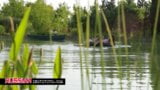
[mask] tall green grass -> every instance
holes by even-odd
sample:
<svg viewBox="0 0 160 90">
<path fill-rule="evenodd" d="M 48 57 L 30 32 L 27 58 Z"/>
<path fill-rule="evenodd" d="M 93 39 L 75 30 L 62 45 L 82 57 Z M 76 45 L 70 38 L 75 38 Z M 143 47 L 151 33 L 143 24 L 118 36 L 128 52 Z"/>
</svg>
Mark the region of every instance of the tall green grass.
<svg viewBox="0 0 160 90">
<path fill-rule="evenodd" d="M 25 35 L 27 25 L 30 13 L 31 7 L 28 7 L 26 10 L 26 11 L 18 28 L 15 34 L 14 31 L 15 33 L 14 29 L 13 25 L 14 26 L 13 20 L 10 16 L 11 28 L 11 35 L 13 39 L 13 40 L 9 54 L 9 58 L 8 60 L 4 62 L 4 64 L 2 68 L 2 71 L 0 73 L 0 78 L 15 77 L 24 77 L 22 78 L 30 77 L 34 77 L 34 75 L 38 74 L 38 71 L 35 61 L 33 61 L 32 57 L 33 49 L 29 50 L 29 49 L 28 45 L 24 45 L 24 50 L 22 56 L 23 57 L 19 57 L 19 53 L 22 45 L 23 39 Z M 15 85 L 11 86 L 3 85 L 5 86 L 0 86 L 0 89 L 3 90 L 17 90 L 21 89 L 20 90 L 28 88 L 31 90 L 35 90 L 35 86 L 31 85 L 32 86 L 25 85 L 27 86 L 23 86 Z"/>
<path fill-rule="evenodd" d="M 102 38 L 101 20 L 101 14 L 105 23 L 106 29 L 107 34 L 108 32 L 109 39 L 110 37 L 112 47 L 114 46 L 113 42 L 112 33 L 109 27 L 107 19 L 103 11 L 100 12 L 97 3 L 96 4 L 96 16 L 95 21 L 96 19 L 95 28 L 95 32 L 93 33 L 97 33 L 98 31 L 98 35 L 100 39 L 100 45 L 101 61 L 101 69 L 102 73 L 101 73 L 103 81 L 102 82 L 102 83 L 106 83 L 105 78 L 104 67 L 107 66 L 103 63 L 105 63 L 103 59 L 104 55 L 103 51 Z M 129 53 L 129 51 L 128 47 L 125 47 L 123 51 L 123 49 L 119 49 L 117 53 L 117 51 L 116 48 L 112 48 L 112 50 L 116 64 L 116 66 L 118 70 L 119 75 L 119 79 L 122 80 L 122 74 L 123 72 L 121 68 L 122 68 L 122 58 L 118 56 L 117 55 L 125 53 L 126 57 L 125 59 L 126 63 L 126 65 L 129 70 L 127 70 L 128 89 L 131 89 L 130 76 L 131 75 L 130 70 L 130 62 L 128 57 Z M 128 45 L 128 40 L 126 26 L 126 17 L 125 13 L 124 6 L 122 3 L 119 8 L 118 6 L 118 23 L 117 21 L 118 29 L 118 38 L 117 40 L 121 42 L 126 46 Z M 76 11 L 75 10 L 77 17 L 77 26 L 79 38 L 79 44 L 82 44 L 82 37 L 84 37 L 81 31 L 82 29 L 81 22 L 80 18 L 81 18 L 78 12 Z M 86 28 L 86 47 L 89 48 L 89 41 L 90 33 L 91 33 L 88 26 L 89 26 L 88 24 L 90 23 L 88 18 L 87 17 Z M 82 69 L 82 64 L 83 64 L 82 59 L 82 55 L 80 55 L 80 60 L 81 69 Z M 90 78 L 88 74 L 89 74 L 89 72 L 88 68 L 86 68 L 86 72 L 88 76 L 86 77 Z M 151 44 L 155 44 L 155 38 L 154 40 L 155 35 L 152 36 L 154 36 L 152 41 L 154 42 Z M 81 81 L 82 85 L 82 90 L 86 87 L 83 86 L 83 80 Z M 119 89 L 123 90 L 122 83 L 121 81 L 120 86 L 121 88 Z M 138 66 L 143 64 L 143 62 L 136 62 L 141 64 L 138 65 Z M 136 52 L 140 52 L 140 48 L 135 49 L 139 51 Z M 106 89 L 106 86 L 102 86 L 104 90 Z M 88 53 L 87 55 L 85 52 L 85 57 L 87 58 Z M 82 70 L 81 71 L 81 75 L 83 75 L 83 70 Z M 121 40 L 121 36 L 122 34 L 123 38 Z M 139 44 L 137 45 L 143 45 L 138 42 Z M 88 65 L 87 64 L 89 63 L 85 63 L 87 67 Z M 152 45 L 152 49 L 153 51 L 153 46 L 155 45 Z M 122 32 L 119 30 L 122 29 Z M 141 39 L 142 39 L 142 37 L 138 38 Z M 158 8 L 157 12 L 158 14 L 158 10 L 159 10 Z M 158 20 L 158 18 L 155 19 Z M 156 35 L 156 30 L 155 33 Z M 81 48 L 81 46 L 79 47 Z M 81 51 L 81 49 L 79 50 Z M 142 71 L 141 73 L 143 73 Z M 142 79 L 142 76 L 141 77 Z"/>
<path fill-rule="evenodd" d="M 101 72 L 102 82 L 101 80 L 102 84 L 102 90 L 106 90 L 106 84 L 105 86 L 106 81 L 105 74 L 105 67 L 106 65 L 104 60 L 104 56 L 103 43 L 103 38 L 102 34 L 103 36 L 102 32 L 102 28 L 101 25 L 102 27 L 101 20 L 101 14 L 99 10 L 100 9 L 98 4 L 98 0 L 94 1 L 97 3 L 95 3 L 96 11 L 95 24 L 96 28 L 95 29 L 95 34 L 97 30 L 98 34 L 98 35 L 100 42 L 100 56 L 101 54 L 100 58 Z"/>
<path fill-rule="evenodd" d="M 90 72 L 90 71 L 88 67 L 89 67 L 89 59 L 88 61 L 89 50 L 88 49 L 90 45 L 89 46 L 90 32 L 90 15 L 91 14 L 87 13 L 86 27 L 86 45 L 85 45 L 87 49 L 84 49 L 85 57 L 85 64 L 86 70 L 86 74 L 88 85 L 89 90 L 93 90 L 92 89 L 90 82 L 91 82 L 90 75 L 89 76 Z"/>
<path fill-rule="evenodd" d="M 82 46 L 81 45 L 83 41 L 82 40 L 83 35 L 82 37 L 83 33 L 82 35 L 83 32 L 82 31 L 81 16 L 79 9 L 80 10 L 79 8 L 81 7 L 77 6 L 77 10 L 75 11 L 76 15 L 77 26 L 78 34 L 78 43 L 80 47 L 79 50 L 80 48 L 79 52 L 80 62 L 80 72 L 81 76 L 80 74 L 81 78 L 81 90 L 85 90 L 84 87 L 84 79 L 83 81 L 84 77 L 82 66 L 83 63 L 81 62 L 83 62 L 82 57 Z"/>
</svg>

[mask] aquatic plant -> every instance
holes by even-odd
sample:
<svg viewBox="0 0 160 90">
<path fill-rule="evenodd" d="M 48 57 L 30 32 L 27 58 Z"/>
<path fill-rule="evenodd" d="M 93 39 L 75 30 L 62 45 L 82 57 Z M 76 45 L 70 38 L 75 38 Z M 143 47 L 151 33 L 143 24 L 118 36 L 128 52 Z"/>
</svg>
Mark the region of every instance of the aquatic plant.
<svg viewBox="0 0 160 90">
<path fill-rule="evenodd" d="M 12 19 L 10 19 L 11 21 L 11 33 L 13 40 L 9 54 L 10 55 L 8 60 L 5 61 L 1 71 L 0 74 L 0 78 L 15 77 L 20 77 L 25 78 L 30 77 L 30 78 L 34 77 L 34 75 L 38 74 L 38 69 L 35 62 L 32 58 L 33 49 L 29 50 L 29 46 L 28 45 L 24 45 L 24 50 L 22 55 L 20 58 L 20 54 L 19 54 L 25 34 L 28 21 L 30 13 L 31 7 L 28 7 L 26 11 L 18 28 L 14 36 L 14 32 L 13 23 Z M 3 90 L 16 90 L 28 88 L 31 90 L 35 90 L 35 86 L 33 85 L 27 86 L 29 85 L 24 86 L 16 85 L 10 86 L 2 85 L 4 86 L 0 86 L 0 89 Z"/>
<path fill-rule="evenodd" d="M 56 55 L 54 61 L 53 75 L 53 78 L 61 78 L 62 72 L 62 64 L 61 53 L 61 49 L 60 46 L 57 50 Z"/>
</svg>

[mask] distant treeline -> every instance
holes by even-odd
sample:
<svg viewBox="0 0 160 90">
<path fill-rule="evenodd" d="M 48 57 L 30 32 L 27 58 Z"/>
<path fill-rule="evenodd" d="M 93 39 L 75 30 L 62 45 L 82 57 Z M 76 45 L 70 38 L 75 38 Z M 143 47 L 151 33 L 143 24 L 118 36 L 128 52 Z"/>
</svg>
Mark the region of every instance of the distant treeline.
<svg viewBox="0 0 160 90">
<path fill-rule="evenodd" d="M 47 34 L 51 32 L 54 33 L 61 33 L 71 35 L 76 35 L 77 33 L 77 26 L 76 13 L 74 12 L 70 12 L 68 7 L 67 4 L 63 3 L 59 5 L 59 8 L 55 10 L 52 6 L 46 4 L 44 0 L 38 0 L 34 3 L 26 3 L 25 5 L 23 0 L 9 0 L 9 2 L 8 3 L 3 5 L 2 9 L 0 11 L 0 34 L 4 34 L 9 32 L 10 22 L 8 17 L 12 17 L 14 21 L 15 27 L 16 28 L 20 22 L 26 8 L 26 7 L 31 6 L 32 8 L 30 18 L 28 25 L 28 34 Z M 137 0 L 137 3 L 133 0 L 129 0 L 123 1 L 125 0 L 119 0 L 118 4 L 115 3 L 115 0 L 102 0 L 102 4 L 100 5 L 99 6 L 99 10 L 103 10 L 104 13 L 107 18 L 108 22 L 109 25 L 112 31 L 112 33 L 116 33 L 115 34 L 119 31 L 121 31 L 122 25 L 122 17 L 125 17 L 127 35 L 132 36 L 140 32 L 144 35 L 147 34 L 147 35 L 151 35 L 153 31 L 154 25 L 156 24 L 155 22 L 157 19 L 157 32 L 160 32 L 160 16 L 159 11 L 158 16 L 159 18 L 156 18 L 156 13 L 159 1 L 160 0 L 152 0 L 151 2 L 147 0 Z M 76 5 L 73 7 L 74 11 L 79 10 L 82 24 L 82 28 L 85 34 L 86 26 L 87 15 L 89 15 L 90 19 L 90 29 L 91 35 L 93 35 L 95 31 L 95 18 L 96 14 L 95 5 L 90 7 L 89 9 L 84 7 L 81 7 Z M 106 27 L 105 26 L 103 18 L 101 21 L 102 31 L 106 32 L 105 31 Z M 124 10 L 124 15 L 123 13 Z"/>
</svg>

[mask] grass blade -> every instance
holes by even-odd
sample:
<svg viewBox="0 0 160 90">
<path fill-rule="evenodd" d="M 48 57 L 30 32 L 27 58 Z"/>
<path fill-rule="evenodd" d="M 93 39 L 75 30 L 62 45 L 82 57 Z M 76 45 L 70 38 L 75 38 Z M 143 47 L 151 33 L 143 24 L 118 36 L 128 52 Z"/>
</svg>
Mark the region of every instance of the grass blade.
<svg viewBox="0 0 160 90">
<path fill-rule="evenodd" d="M 25 13 L 23 18 L 18 28 L 14 38 L 14 43 L 13 41 L 10 51 L 9 55 L 10 53 L 10 59 L 12 60 L 16 60 L 18 52 L 19 52 L 20 48 L 21 45 L 26 31 L 28 19 L 29 19 L 29 15 L 31 10 L 30 6 Z"/>
<path fill-rule="evenodd" d="M 17 60 L 16 63 L 16 69 L 18 74 L 16 75 L 19 77 L 23 77 L 24 76 L 24 72 L 25 72 L 23 64 L 19 61 L 21 60 Z"/>
<path fill-rule="evenodd" d="M 56 56 L 54 62 L 55 60 L 54 65 L 53 78 L 61 78 L 62 71 L 62 67 L 61 54 L 61 48 L 59 47 L 56 53 Z"/>
<path fill-rule="evenodd" d="M 24 47 L 23 51 L 24 49 L 22 57 L 22 63 L 25 71 L 27 68 L 28 64 L 29 52 L 30 54 L 29 46 L 30 45 L 26 44 L 25 43 Z"/>
<path fill-rule="evenodd" d="M 9 77 L 10 75 L 10 74 L 6 72 L 10 72 L 11 68 L 10 69 L 9 62 L 7 61 L 5 61 L 1 71 L 0 72 L 0 78 L 1 78 Z"/>
<path fill-rule="evenodd" d="M 36 63 L 34 62 L 36 61 L 31 61 L 33 62 L 31 67 L 32 73 L 36 75 L 37 73 L 38 75 L 38 68 Z"/>
</svg>

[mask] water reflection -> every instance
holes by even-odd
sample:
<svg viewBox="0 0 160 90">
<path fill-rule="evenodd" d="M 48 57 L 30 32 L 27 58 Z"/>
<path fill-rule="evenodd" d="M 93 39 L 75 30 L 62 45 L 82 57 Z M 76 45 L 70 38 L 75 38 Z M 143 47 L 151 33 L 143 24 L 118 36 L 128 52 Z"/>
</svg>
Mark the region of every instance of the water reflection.
<svg viewBox="0 0 160 90">
<path fill-rule="evenodd" d="M 156 79 L 158 78 L 151 78 L 150 70 L 149 57 L 149 53 L 147 52 L 138 52 L 138 53 L 135 51 L 129 52 L 129 55 L 125 55 L 125 52 L 122 51 L 121 53 L 116 55 L 116 56 L 112 54 L 112 48 L 105 47 L 104 50 L 104 73 L 104 78 L 106 82 L 102 82 L 102 71 L 100 50 L 97 46 L 97 48 L 90 48 L 88 49 L 87 62 L 85 59 L 85 51 L 87 50 L 84 46 L 82 49 L 82 65 L 83 73 L 85 77 L 83 78 L 84 80 L 85 90 L 88 90 L 89 85 L 91 85 L 91 89 L 94 90 L 98 90 L 102 88 L 102 85 L 105 85 L 107 90 L 121 90 L 119 89 L 126 90 L 152 90 L 151 85 L 151 80 L 149 79 Z M 40 59 L 40 49 L 43 48 L 44 53 L 42 63 L 39 68 L 39 73 L 37 77 L 46 78 L 52 78 L 53 60 L 55 56 L 55 51 L 57 50 L 58 46 L 61 46 L 62 51 L 63 65 L 63 72 L 62 77 L 66 79 L 66 85 L 62 86 L 60 86 L 59 90 L 81 90 L 81 83 L 80 64 L 79 47 L 74 45 L 74 43 L 72 42 L 66 41 L 68 42 L 55 42 L 51 43 L 47 42 L 29 42 L 30 46 L 30 48 L 34 47 L 34 53 L 33 57 L 38 63 Z M 0 66 L 2 66 L 2 62 L 8 58 L 8 48 L 7 48 L 0 52 L 1 61 L 0 59 Z M 54 86 L 46 86 L 42 85 L 44 86 L 37 86 L 38 90 L 45 90 L 43 89 L 49 90 L 53 90 Z M 114 59 L 114 57 L 122 58 L 119 60 L 120 64 L 120 70 L 122 71 L 119 76 L 119 70 L 117 69 L 118 67 L 116 62 Z M 132 48 L 131 46 L 117 45 L 115 46 L 116 50 L 121 49 L 125 47 Z M 89 69 L 89 78 L 91 79 L 87 79 L 86 75 L 87 77 L 86 70 Z M 126 57 L 128 57 L 129 62 L 127 64 Z M 87 80 L 90 80 L 88 85 Z M 86 61 L 88 64 L 88 66 L 86 66 Z M 154 77 L 154 74 L 152 74 L 153 76 Z"/>
<path fill-rule="evenodd" d="M 151 77 L 150 77 L 152 82 L 151 83 L 153 90 L 159 90 L 160 88 L 160 76 L 159 78 L 160 74 L 160 61 L 159 60 L 160 56 L 157 54 L 153 55 L 155 56 L 151 56 L 150 65 L 150 69 Z"/>
</svg>

